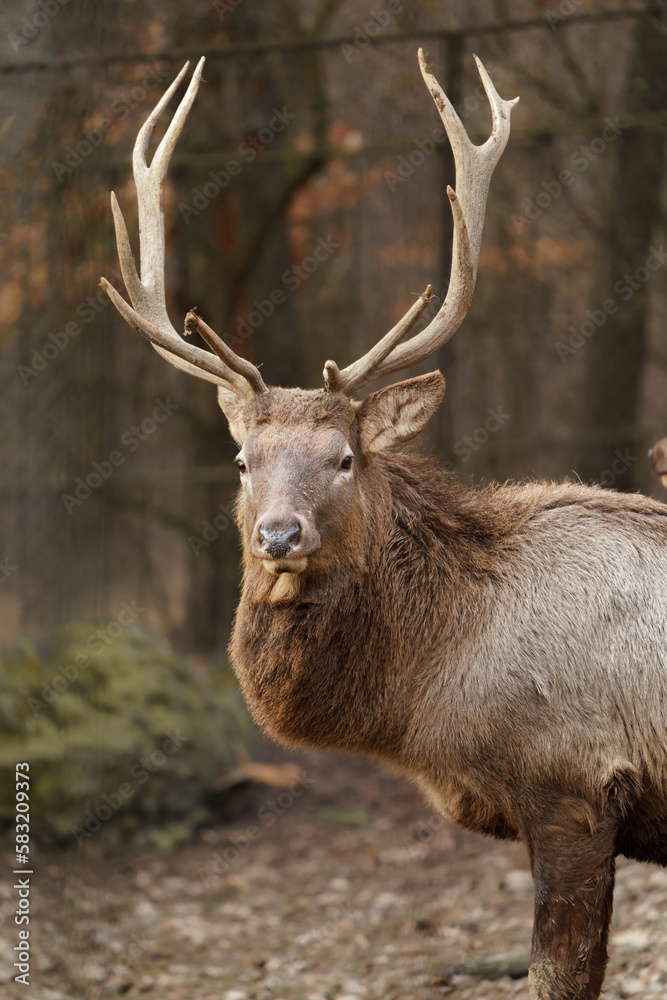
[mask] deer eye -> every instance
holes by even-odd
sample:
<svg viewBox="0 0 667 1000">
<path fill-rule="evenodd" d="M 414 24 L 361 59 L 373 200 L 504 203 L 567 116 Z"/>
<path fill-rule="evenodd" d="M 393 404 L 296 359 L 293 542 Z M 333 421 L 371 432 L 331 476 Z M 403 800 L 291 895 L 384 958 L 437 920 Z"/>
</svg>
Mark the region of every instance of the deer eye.
<svg viewBox="0 0 667 1000">
<path fill-rule="evenodd" d="M 234 461 L 241 474 L 245 473 L 247 470 L 246 466 L 242 459 L 238 458 Z"/>
<path fill-rule="evenodd" d="M 346 471 L 351 469 L 353 461 L 353 455 L 347 455 L 342 460 L 340 468 Z"/>
</svg>

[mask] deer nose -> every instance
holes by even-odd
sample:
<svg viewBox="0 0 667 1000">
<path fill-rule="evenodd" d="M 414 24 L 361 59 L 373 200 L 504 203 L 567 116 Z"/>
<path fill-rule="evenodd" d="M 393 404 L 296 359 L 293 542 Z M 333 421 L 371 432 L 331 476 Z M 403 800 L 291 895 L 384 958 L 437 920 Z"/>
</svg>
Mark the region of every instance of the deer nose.
<svg viewBox="0 0 667 1000">
<path fill-rule="evenodd" d="M 301 525 L 296 523 L 286 527 L 275 525 L 268 527 L 260 526 L 259 531 L 261 542 L 260 546 L 263 551 L 272 558 L 279 559 L 286 557 L 293 548 L 298 544 L 301 534 Z"/>
</svg>

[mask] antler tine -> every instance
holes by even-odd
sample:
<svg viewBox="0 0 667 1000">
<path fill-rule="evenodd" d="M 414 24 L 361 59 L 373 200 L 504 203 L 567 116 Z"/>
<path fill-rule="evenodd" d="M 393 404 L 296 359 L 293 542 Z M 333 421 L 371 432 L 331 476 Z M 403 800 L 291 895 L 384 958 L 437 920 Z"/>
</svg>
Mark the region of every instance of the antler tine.
<svg viewBox="0 0 667 1000">
<path fill-rule="evenodd" d="M 360 360 L 339 372 L 333 362 L 326 362 L 325 379 L 330 388 L 332 376 L 338 390 L 349 393 L 373 380 L 389 375 L 408 367 L 429 356 L 447 342 L 459 327 L 471 303 L 475 283 L 488 190 L 492 173 L 508 141 L 510 129 L 510 111 L 520 98 L 507 101 L 501 99 L 481 61 L 474 56 L 492 111 L 492 131 L 488 140 L 479 147 L 471 142 L 457 113 L 428 66 L 423 51 L 420 47 L 419 59 L 422 75 L 438 109 L 451 144 L 455 162 L 457 191 L 447 187 L 454 223 L 451 272 L 447 297 L 437 314 L 423 331 L 404 343 L 398 343 L 408 331 L 417 317 L 412 318 L 415 305 L 391 332 Z M 403 331 L 388 352 L 379 351 L 401 327 Z"/>
<path fill-rule="evenodd" d="M 326 388 L 330 391 L 344 391 L 350 394 L 359 386 L 369 381 L 375 368 L 389 355 L 394 348 L 413 327 L 431 300 L 433 293 L 430 283 L 426 289 L 395 327 L 362 358 L 341 372 L 335 362 L 330 360 L 325 363 L 323 374 Z"/>
<path fill-rule="evenodd" d="M 244 379 L 228 369 L 223 371 L 220 361 L 215 355 L 187 343 L 175 333 L 168 333 L 156 327 L 151 321 L 144 318 L 132 308 L 106 279 L 102 278 L 101 285 L 127 323 L 148 340 L 162 356 L 177 368 L 216 384 L 231 388 L 238 396 L 249 396 Z"/>
<path fill-rule="evenodd" d="M 165 280 L 164 185 L 171 156 L 197 93 L 205 61 L 203 57 L 197 65 L 186 91 L 149 165 L 147 161 L 147 150 L 156 122 L 181 82 L 189 66 L 187 62 L 155 107 L 138 133 L 133 152 L 133 170 L 137 194 L 140 237 L 140 258 L 141 278 L 137 273 L 125 222 L 114 192 L 111 199 L 121 271 L 132 303 L 132 308 L 104 278 L 101 283 L 125 320 L 147 339 L 158 352 L 174 366 L 195 376 L 232 390 L 235 395 L 245 398 L 266 390 L 257 369 L 225 346 L 225 355 L 214 347 L 215 354 L 184 342 L 171 323 L 166 309 Z M 220 339 L 210 331 L 220 344 Z"/>
<path fill-rule="evenodd" d="M 195 69 L 186 92 L 179 105 L 166 132 L 161 141 L 149 167 L 146 156 L 148 145 L 158 119 L 189 67 L 188 61 L 158 103 L 138 133 L 133 152 L 133 170 L 137 191 L 139 216 L 141 281 L 152 299 L 155 314 L 150 318 L 159 326 L 158 318 L 170 323 L 166 311 L 164 288 L 165 276 L 165 237 L 163 211 L 164 207 L 164 186 L 170 159 L 198 90 L 205 62 L 203 57 Z"/>
<path fill-rule="evenodd" d="M 238 356 L 205 322 L 193 309 L 187 314 L 185 324 L 185 332 L 190 333 L 196 331 L 215 353 L 220 360 L 249 383 L 253 389 L 255 394 L 260 394 L 268 390 L 258 369 L 248 361 Z"/>
</svg>

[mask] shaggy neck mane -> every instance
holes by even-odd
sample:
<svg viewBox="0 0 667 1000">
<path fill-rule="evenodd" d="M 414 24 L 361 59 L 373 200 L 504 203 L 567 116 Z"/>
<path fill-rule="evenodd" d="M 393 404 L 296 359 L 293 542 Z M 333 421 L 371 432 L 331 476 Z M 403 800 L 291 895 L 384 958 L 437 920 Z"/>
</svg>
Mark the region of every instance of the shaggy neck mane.
<svg viewBox="0 0 667 1000">
<path fill-rule="evenodd" d="M 427 570 L 435 560 L 444 586 L 463 574 L 480 578 L 487 575 L 495 564 L 497 553 L 502 548 L 516 522 L 503 515 L 499 505 L 493 503 L 493 493 L 467 488 L 433 460 L 400 453 L 380 456 L 373 471 L 377 480 L 371 490 L 370 512 L 384 510 L 389 546 L 397 546 L 407 562 L 391 563 L 400 574 L 401 568 L 411 572 L 416 568 L 415 559 L 422 559 Z M 372 561 L 383 560 L 388 542 L 372 530 L 366 538 Z M 385 507 L 374 501 L 379 487 L 389 500 Z"/>
<path fill-rule="evenodd" d="M 578 506 L 611 514 L 632 512 L 646 525 L 648 516 L 659 514 L 664 524 L 664 508 L 652 500 L 569 483 L 505 484 L 476 491 L 461 484 L 432 461 L 407 454 L 383 454 L 360 474 L 360 511 L 345 548 L 331 558 L 324 569 L 301 573 L 297 589 L 276 600 L 271 591 L 276 584 L 254 559 L 247 557 L 243 591 L 230 647 L 231 658 L 247 700 L 258 722 L 284 742 L 349 749 L 401 762 L 405 734 L 420 703 L 420 685 L 431 663 L 446 671 L 448 657 L 484 627 L 493 609 L 495 585 L 507 571 L 514 550 L 531 543 L 526 537 L 531 519 L 563 506 Z"/>
<path fill-rule="evenodd" d="M 470 599 L 470 580 L 479 588 L 492 573 L 500 551 L 507 542 L 511 520 L 489 511 L 489 505 L 441 470 L 435 462 L 408 455 L 382 455 L 360 474 L 360 501 L 358 537 L 351 536 L 343 552 L 336 553 L 324 570 L 304 572 L 295 591 L 278 600 L 271 593 L 276 584 L 253 558 L 247 559 L 242 597 L 229 651 L 245 695 L 258 722 L 283 741 L 351 749 L 396 759 L 409 718 L 418 664 L 447 633 L 450 643 L 464 636 L 469 615 L 462 602 Z"/>
</svg>

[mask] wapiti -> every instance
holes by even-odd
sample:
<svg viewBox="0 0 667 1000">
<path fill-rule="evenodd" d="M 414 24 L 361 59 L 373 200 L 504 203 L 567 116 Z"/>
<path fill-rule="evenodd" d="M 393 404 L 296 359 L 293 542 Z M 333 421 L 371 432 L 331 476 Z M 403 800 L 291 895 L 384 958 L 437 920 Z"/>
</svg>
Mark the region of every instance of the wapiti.
<svg viewBox="0 0 667 1000">
<path fill-rule="evenodd" d="M 441 402 L 446 382 L 438 371 L 387 386 L 358 401 L 352 395 L 366 384 L 427 358 L 454 334 L 472 301 L 489 180 L 508 140 L 512 102 L 501 100 L 479 59 L 477 64 L 493 112 L 492 135 L 481 147 L 473 144 L 419 51 L 421 70 L 448 132 L 456 163 L 456 191 L 447 189 L 454 220 L 453 259 L 447 299 L 425 329 L 406 340 L 432 297 L 429 287 L 400 322 L 363 357 L 343 370 L 327 360 L 322 390 L 267 388 L 257 368 L 234 353 L 193 311 L 187 315 L 186 332 L 199 332 L 210 352 L 185 341 L 171 326 L 165 304 L 162 190 L 169 159 L 200 82 L 202 59 L 149 168 L 145 159 L 152 129 L 188 69 L 184 68 L 140 130 L 133 155 L 140 228 L 141 278 L 137 274 L 124 221 L 114 196 L 112 202 L 121 267 L 132 307 L 105 281 L 101 282 L 124 318 L 173 365 L 217 385 L 219 402 L 237 442 L 244 580 L 230 646 L 232 661 L 253 715 L 267 731 L 287 743 L 343 749 L 380 758 L 416 782 L 439 812 L 468 828 L 494 837 L 522 839 L 528 847 L 535 884 L 535 914 L 529 982 L 533 1000 L 590 1000 L 599 996 L 605 970 L 616 855 L 667 865 L 667 507 L 646 498 L 570 483 L 534 483 L 470 490 L 429 460 L 390 450 L 420 433 Z"/>
</svg>

